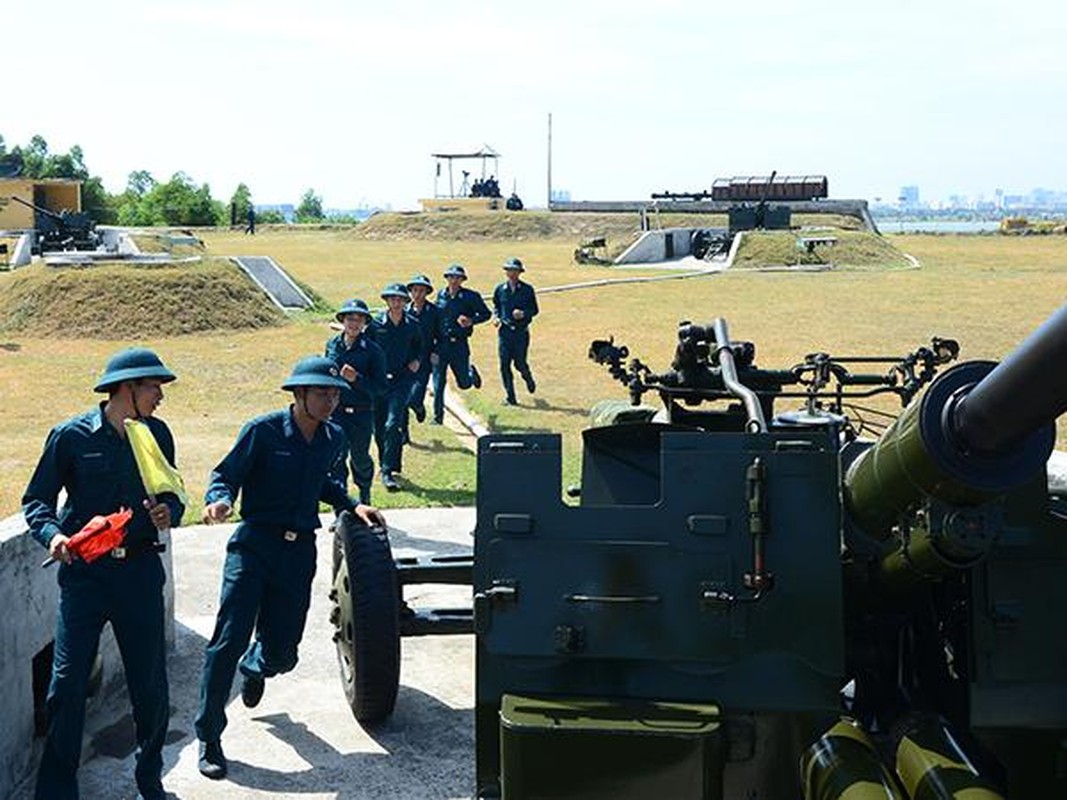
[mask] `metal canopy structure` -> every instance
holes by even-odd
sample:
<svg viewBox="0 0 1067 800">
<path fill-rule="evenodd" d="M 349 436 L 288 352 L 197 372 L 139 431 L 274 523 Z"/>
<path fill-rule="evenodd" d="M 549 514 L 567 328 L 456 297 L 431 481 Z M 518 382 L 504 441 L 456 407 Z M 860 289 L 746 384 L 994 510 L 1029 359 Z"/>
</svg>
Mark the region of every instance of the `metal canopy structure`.
<svg viewBox="0 0 1067 800">
<path fill-rule="evenodd" d="M 484 144 L 479 151 L 464 153 L 432 153 L 435 163 L 434 198 L 446 197 L 451 199 L 457 197 L 454 185 L 453 162 L 457 160 L 481 160 L 481 178 L 483 182 L 487 176 L 486 162 L 491 159 L 493 163 L 493 168 L 489 175 L 495 176 L 499 174 L 498 167 L 498 160 L 502 155 L 488 145 Z M 439 192 L 438 183 L 441 177 L 443 163 L 447 164 L 448 180 L 448 194 L 444 195 Z M 469 195 L 469 171 L 462 170 L 463 177 L 458 196 L 465 197 Z"/>
</svg>

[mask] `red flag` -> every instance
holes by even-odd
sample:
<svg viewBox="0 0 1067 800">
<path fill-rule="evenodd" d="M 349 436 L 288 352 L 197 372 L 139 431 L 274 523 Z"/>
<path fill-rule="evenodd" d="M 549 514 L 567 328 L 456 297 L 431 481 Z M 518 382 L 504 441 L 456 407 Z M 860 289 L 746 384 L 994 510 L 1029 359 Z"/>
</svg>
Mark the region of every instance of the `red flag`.
<svg viewBox="0 0 1067 800">
<path fill-rule="evenodd" d="M 120 511 L 104 516 L 98 515 L 93 517 L 83 528 L 68 540 L 67 547 L 69 552 L 87 563 L 91 563 L 115 548 L 121 546 L 125 538 L 125 528 L 132 516 L 132 510 L 121 507 Z"/>
</svg>

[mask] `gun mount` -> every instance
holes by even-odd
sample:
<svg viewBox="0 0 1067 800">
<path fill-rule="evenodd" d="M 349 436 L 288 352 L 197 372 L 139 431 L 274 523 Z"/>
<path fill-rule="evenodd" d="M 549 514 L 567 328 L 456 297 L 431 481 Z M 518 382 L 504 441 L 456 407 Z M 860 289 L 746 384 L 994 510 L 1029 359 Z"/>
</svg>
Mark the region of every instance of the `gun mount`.
<svg viewBox="0 0 1067 800">
<path fill-rule="evenodd" d="M 579 505 L 561 501 L 561 437 L 546 434 L 494 435 L 479 439 L 477 518 L 472 559 L 433 566 L 395 563 L 375 585 L 371 535 L 340 526 L 335 553 L 339 650 L 352 707 L 361 720 L 388 715 L 395 699 L 400 635 L 474 631 L 477 795 L 486 798 L 738 798 L 832 800 L 848 798 L 1067 797 L 1067 643 L 1061 614 L 1067 606 L 1067 501 L 1050 493 L 1046 468 L 1057 418 L 1067 407 L 1067 305 L 998 365 L 980 361 L 957 363 L 958 343 L 939 338 L 903 356 L 836 356 L 814 352 L 787 369 L 759 369 L 754 344 L 731 340 L 725 321 L 682 325 L 670 369 L 655 373 L 610 339 L 594 341 L 589 354 L 627 388 L 631 402 L 617 422 L 585 430 Z M 397 602 L 402 584 L 471 581 L 474 605 L 467 617 L 425 615 Z M 862 436 L 872 425 L 859 405 L 874 395 L 893 395 L 904 410 L 874 441 Z M 650 391 L 660 394 L 662 410 L 639 404 Z M 387 541 L 377 557 L 390 566 Z"/>
<path fill-rule="evenodd" d="M 37 239 L 36 249 L 38 253 L 77 250 L 93 250 L 99 245 L 100 239 L 95 229 L 96 223 L 89 215 L 79 212 L 72 212 L 66 209 L 58 213 L 12 195 L 11 199 L 34 210 Z"/>
</svg>

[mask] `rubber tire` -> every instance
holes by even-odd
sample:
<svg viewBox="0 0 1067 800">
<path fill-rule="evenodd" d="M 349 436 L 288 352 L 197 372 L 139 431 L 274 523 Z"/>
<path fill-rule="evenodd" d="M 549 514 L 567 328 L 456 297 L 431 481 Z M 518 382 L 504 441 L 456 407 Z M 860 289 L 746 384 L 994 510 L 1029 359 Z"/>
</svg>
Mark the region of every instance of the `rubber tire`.
<svg viewBox="0 0 1067 800">
<path fill-rule="evenodd" d="M 334 598 L 335 639 L 341 678 L 347 702 L 358 722 L 363 723 L 378 722 L 388 717 L 394 709 L 399 685 L 400 656 L 399 605 L 397 574 L 386 531 L 366 526 L 344 511 L 338 518 L 334 536 Z"/>
</svg>

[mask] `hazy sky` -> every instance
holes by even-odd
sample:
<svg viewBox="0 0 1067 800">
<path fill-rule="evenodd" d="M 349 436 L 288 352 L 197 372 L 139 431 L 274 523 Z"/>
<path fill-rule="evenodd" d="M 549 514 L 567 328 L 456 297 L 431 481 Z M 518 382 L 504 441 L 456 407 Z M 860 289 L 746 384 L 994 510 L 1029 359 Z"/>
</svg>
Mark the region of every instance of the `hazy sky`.
<svg viewBox="0 0 1067 800">
<path fill-rule="evenodd" d="M 161 181 L 181 169 L 225 201 L 245 181 L 257 203 L 295 202 L 312 187 L 329 208 L 380 202 L 407 209 L 435 191 L 432 152 L 475 150 L 487 143 L 502 154 L 498 178 L 506 195 L 514 184 L 529 206 L 546 202 L 547 115 L 553 116 L 553 185 L 579 199 L 642 199 L 654 191 L 707 189 L 715 177 L 756 174 L 826 174 L 832 196 L 895 199 L 904 184 L 918 184 L 923 199 L 1067 187 L 1067 5 L 1057 2 L 789 2 L 785 0 L 437 1 L 362 3 L 327 0 L 228 2 L 221 0 L 7 0 L 3 7 L 4 94 L 0 130 L 9 147 L 40 133 L 56 153 L 81 144 L 88 167 L 114 192 L 122 189 L 131 170 L 146 169 Z"/>
</svg>

